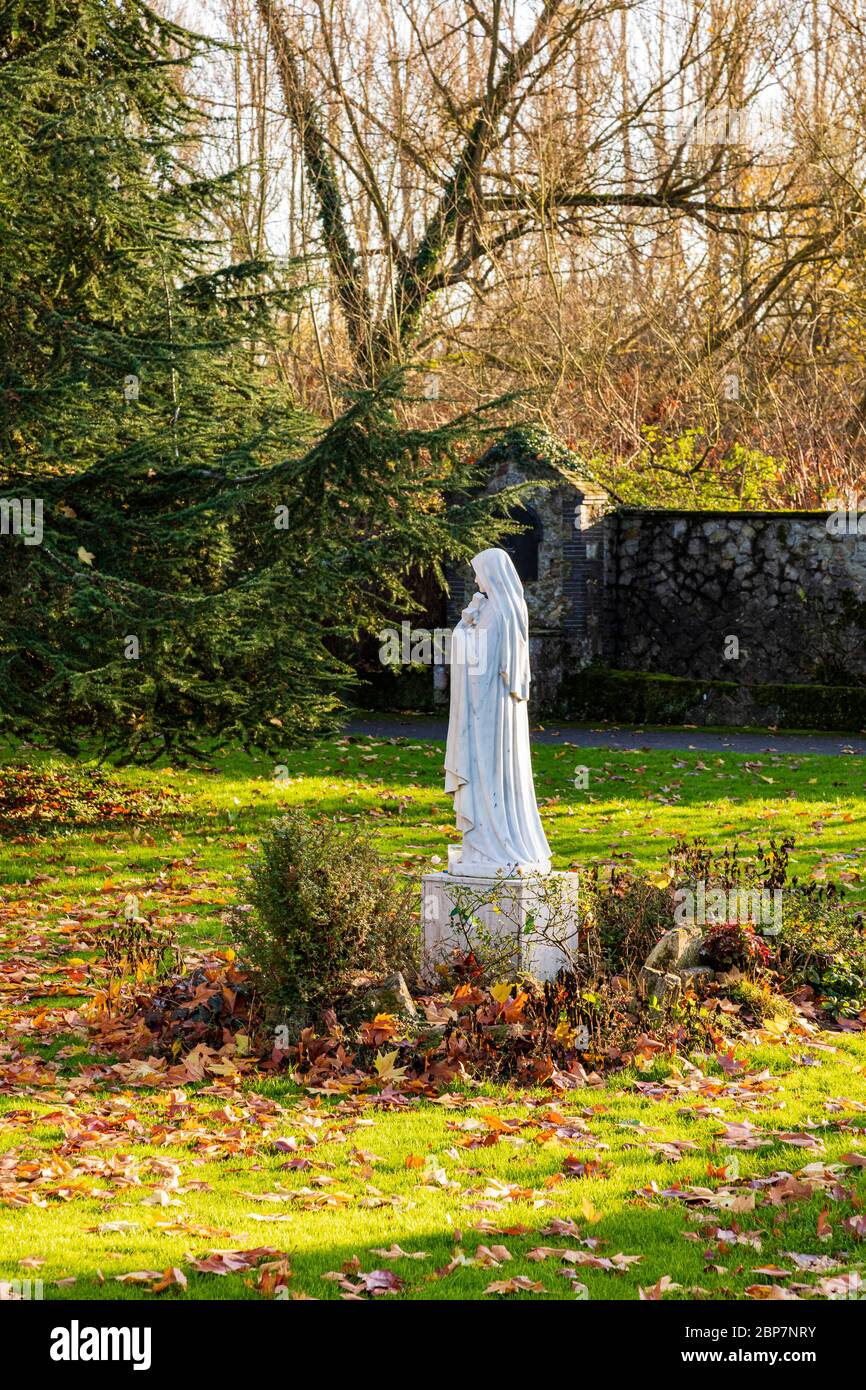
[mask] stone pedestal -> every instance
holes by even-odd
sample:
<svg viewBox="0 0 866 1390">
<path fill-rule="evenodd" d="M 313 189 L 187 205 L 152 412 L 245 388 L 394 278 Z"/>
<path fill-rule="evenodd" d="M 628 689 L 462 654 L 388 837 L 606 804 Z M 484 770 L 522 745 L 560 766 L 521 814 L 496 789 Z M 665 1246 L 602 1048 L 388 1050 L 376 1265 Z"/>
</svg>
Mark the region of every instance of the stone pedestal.
<svg viewBox="0 0 866 1390">
<path fill-rule="evenodd" d="M 503 978 L 516 971 L 524 971 L 542 980 L 552 980 L 576 953 L 579 931 L 578 894 L 579 875 L 575 872 L 553 872 L 545 875 L 481 878 L 449 872 L 422 875 L 422 927 L 423 933 L 422 976 L 429 985 L 437 981 L 436 965 L 449 965 L 455 949 L 466 955 L 471 949 L 484 963 L 495 962 L 492 972 Z"/>
</svg>

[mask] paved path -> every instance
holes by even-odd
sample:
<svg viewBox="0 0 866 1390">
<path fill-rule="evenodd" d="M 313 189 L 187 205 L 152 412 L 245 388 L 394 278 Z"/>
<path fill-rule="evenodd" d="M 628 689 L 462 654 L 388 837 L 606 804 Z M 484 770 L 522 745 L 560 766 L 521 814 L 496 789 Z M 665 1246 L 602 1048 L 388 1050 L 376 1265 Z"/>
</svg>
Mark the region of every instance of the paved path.
<svg viewBox="0 0 866 1390">
<path fill-rule="evenodd" d="M 794 735 L 765 733 L 749 734 L 676 728 L 644 731 L 620 728 L 601 729 L 553 722 L 532 731 L 532 741 L 583 748 L 608 748 L 616 750 L 729 751 L 747 754 L 776 753 L 839 755 L 866 755 L 866 735 L 848 736 L 836 734 L 812 734 Z M 378 738 L 404 737 L 414 740 L 445 740 L 447 724 L 437 717 L 389 715 L 352 720 L 347 727 L 347 733 Z"/>
</svg>

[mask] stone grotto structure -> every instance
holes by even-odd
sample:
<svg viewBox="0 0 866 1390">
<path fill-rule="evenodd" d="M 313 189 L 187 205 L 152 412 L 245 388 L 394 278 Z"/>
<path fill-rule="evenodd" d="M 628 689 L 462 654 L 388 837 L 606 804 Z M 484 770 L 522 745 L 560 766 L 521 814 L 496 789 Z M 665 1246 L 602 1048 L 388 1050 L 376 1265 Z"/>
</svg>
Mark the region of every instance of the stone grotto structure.
<svg viewBox="0 0 866 1390">
<path fill-rule="evenodd" d="M 530 619 L 534 711 L 564 718 L 860 729 L 866 725 L 866 521 L 841 526 L 831 512 L 669 510 L 618 506 L 603 489 L 580 476 L 578 459 L 561 446 L 545 450 L 547 437 L 513 429 L 485 455 L 490 491 L 537 478 L 550 484 L 528 494 L 525 507 L 513 513 L 526 529 L 504 542 L 523 582 Z M 471 591 L 469 573 L 451 572 L 446 622 L 453 627 Z M 447 699 L 447 672 L 438 669 L 429 685 L 440 705 Z"/>
</svg>

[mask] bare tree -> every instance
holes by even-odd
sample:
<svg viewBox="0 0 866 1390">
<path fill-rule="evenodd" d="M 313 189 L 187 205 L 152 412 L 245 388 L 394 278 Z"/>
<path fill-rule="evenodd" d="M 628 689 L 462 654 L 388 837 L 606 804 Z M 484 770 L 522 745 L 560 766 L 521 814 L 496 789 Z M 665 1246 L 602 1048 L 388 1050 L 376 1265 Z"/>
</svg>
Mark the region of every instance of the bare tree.
<svg viewBox="0 0 866 1390">
<path fill-rule="evenodd" d="M 229 98 L 212 72 L 201 77 L 241 134 L 220 157 L 246 161 L 248 204 L 232 231 L 239 244 L 303 255 L 309 284 L 305 312 L 287 330 L 276 360 L 306 402 L 334 412 L 344 389 L 374 382 L 397 363 L 436 367 L 449 397 L 468 404 L 514 388 L 528 392 L 525 406 L 582 448 L 633 470 L 658 465 L 671 439 L 694 437 L 683 475 L 710 470 L 740 445 L 779 458 L 780 486 L 806 501 L 863 444 L 866 378 L 856 343 L 862 322 L 859 263 L 864 155 L 863 22 L 859 0 L 605 0 L 209 0 L 237 48 Z"/>
</svg>

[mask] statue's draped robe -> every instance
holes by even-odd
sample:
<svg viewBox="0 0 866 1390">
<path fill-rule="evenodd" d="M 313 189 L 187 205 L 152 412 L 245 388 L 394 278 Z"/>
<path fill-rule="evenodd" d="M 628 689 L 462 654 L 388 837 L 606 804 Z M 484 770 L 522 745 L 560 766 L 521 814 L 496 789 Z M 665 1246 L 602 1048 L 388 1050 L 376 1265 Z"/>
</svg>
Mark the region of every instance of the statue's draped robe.
<svg viewBox="0 0 866 1390">
<path fill-rule="evenodd" d="M 527 610 L 520 581 L 508 554 L 498 548 L 482 552 L 472 561 L 482 594 L 474 598 L 452 637 L 450 712 L 445 762 L 445 790 L 453 795 L 457 827 L 462 833 L 462 857 L 454 872 L 476 875 L 512 874 L 518 870 L 546 873 L 550 868 L 550 851 L 539 817 L 532 774 L 527 705 L 530 681 Z"/>
</svg>

